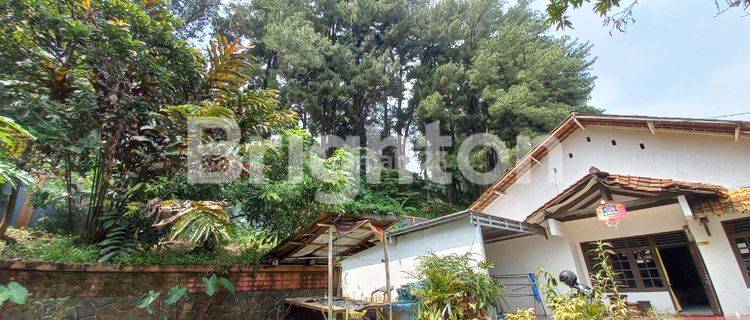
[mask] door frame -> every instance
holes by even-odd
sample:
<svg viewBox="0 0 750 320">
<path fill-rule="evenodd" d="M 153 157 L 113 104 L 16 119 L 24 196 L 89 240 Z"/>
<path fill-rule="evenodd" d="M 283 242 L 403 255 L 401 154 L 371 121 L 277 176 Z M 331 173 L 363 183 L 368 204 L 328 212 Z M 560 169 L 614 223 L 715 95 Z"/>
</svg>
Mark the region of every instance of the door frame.
<svg viewBox="0 0 750 320">
<path fill-rule="evenodd" d="M 702 256 L 693 236 L 688 227 L 686 225 L 683 230 L 686 234 L 689 242 L 688 247 L 694 263 L 703 283 L 703 286 L 714 314 L 718 316 L 722 316 L 723 312 L 719 301 L 715 291 L 714 286 L 709 274 Z"/>
</svg>

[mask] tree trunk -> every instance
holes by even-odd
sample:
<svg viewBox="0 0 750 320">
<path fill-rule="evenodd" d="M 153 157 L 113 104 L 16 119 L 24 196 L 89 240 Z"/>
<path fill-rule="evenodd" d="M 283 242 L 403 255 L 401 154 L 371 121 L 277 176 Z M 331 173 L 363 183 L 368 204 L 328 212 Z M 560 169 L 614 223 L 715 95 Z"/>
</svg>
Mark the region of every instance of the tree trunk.
<svg viewBox="0 0 750 320">
<path fill-rule="evenodd" d="M 10 221 L 12 217 L 13 211 L 15 210 L 15 206 L 19 191 L 19 186 L 15 187 L 11 187 L 11 192 L 7 196 L 7 202 L 5 210 L 2 221 L 0 224 L 0 239 L 5 239 L 7 230 L 10 224 Z"/>
<path fill-rule="evenodd" d="M 451 181 L 451 183 L 446 186 L 447 188 L 447 199 L 449 203 L 454 204 L 458 204 L 459 200 L 458 187 L 456 182 L 455 179 Z"/>
<path fill-rule="evenodd" d="M 66 155 L 65 162 L 66 162 L 65 179 L 66 190 L 67 192 L 66 201 L 68 214 L 67 221 L 68 225 L 67 228 L 69 233 L 73 234 L 75 230 L 74 226 L 73 217 L 74 216 L 73 209 L 73 198 L 72 187 L 73 187 L 71 167 L 72 166 L 69 155 Z"/>
</svg>

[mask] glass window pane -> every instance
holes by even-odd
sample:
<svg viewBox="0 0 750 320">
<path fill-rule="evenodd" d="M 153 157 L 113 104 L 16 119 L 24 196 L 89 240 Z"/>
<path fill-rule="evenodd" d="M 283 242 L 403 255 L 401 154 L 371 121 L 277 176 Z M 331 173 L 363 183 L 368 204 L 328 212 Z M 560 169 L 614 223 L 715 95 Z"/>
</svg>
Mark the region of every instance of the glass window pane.
<svg viewBox="0 0 750 320">
<path fill-rule="evenodd" d="M 612 255 L 611 260 L 614 271 L 617 272 L 617 279 L 619 284 L 624 287 L 631 288 L 638 288 L 634 276 L 634 272 L 628 260 L 627 252 L 616 252 Z"/>
<path fill-rule="evenodd" d="M 664 287 L 656 261 L 650 249 L 643 249 L 645 250 L 634 251 L 632 256 L 636 257 L 638 272 L 645 288 L 652 288 L 656 287 L 659 288 Z"/>
<path fill-rule="evenodd" d="M 739 252 L 741 261 L 740 260 L 741 265 L 744 264 L 747 272 L 750 276 L 750 237 L 737 237 L 733 239 Z"/>
</svg>

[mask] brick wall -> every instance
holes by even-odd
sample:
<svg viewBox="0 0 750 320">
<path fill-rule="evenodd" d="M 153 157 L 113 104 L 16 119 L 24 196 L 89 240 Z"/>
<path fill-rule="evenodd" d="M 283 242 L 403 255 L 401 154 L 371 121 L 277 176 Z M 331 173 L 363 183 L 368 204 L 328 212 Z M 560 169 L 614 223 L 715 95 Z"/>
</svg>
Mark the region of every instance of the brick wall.
<svg viewBox="0 0 750 320">
<path fill-rule="evenodd" d="M 0 284 L 16 281 L 28 288 L 34 299 L 40 300 L 44 297 L 72 297 L 68 303 L 76 306 L 69 311 L 71 319 L 101 319 L 108 318 L 139 319 L 150 316 L 136 307 L 138 297 L 151 290 L 162 292 L 162 298 L 174 284 L 180 284 L 189 288 L 192 293 L 190 307 L 183 306 L 179 312 L 187 314 L 183 319 L 191 319 L 206 304 L 202 278 L 214 274 L 227 278 L 235 284 L 238 293 L 234 295 L 222 291 L 212 303 L 208 319 L 219 318 L 230 314 L 232 319 L 277 319 L 283 310 L 283 299 L 290 296 L 324 295 L 327 285 L 327 266 L 236 266 L 228 267 L 206 266 L 148 266 L 97 264 L 65 264 L 36 262 L 0 261 Z M 31 308 L 6 304 L 0 311 L 0 319 L 39 319 Z M 156 311 L 168 315 L 177 311 L 163 306 Z M 333 279 L 339 279 L 337 271 Z"/>
</svg>

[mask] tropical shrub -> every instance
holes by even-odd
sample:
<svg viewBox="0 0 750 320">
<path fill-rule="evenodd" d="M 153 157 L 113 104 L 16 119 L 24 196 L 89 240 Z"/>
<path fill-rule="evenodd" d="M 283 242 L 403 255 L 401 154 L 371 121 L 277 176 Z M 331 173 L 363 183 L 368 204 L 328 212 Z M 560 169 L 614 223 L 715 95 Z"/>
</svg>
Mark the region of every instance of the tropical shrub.
<svg viewBox="0 0 750 320">
<path fill-rule="evenodd" d="M 200 246 L 206 243 L 219 244 L 223 244 L 229 241 L 234 234 L 234 227 L 230 222 L 230 214 L 223 207 L 224 203 L 209 201 L 181 201 L 167 200 L 162 202 L 158 210 L 160 215 L 166 217 L 153 226 L 160 227 L 173 223 L 169 238 L 170 241 L 180 240 Z"/>
<path fill-rule="evenodd" d="M 614 254 L 609 243 L 599 241 L 593 244 L 591 251 L 595 254 L 594 259 L 594 267 L 595 273 L 591 275 L 592 286 L 590 297 L 572 290 L 562 294 L 558 289 L 560 283 L 556 276 L 547 270 L 539 269 L 540 279 L 545 278 L 547 282 L 541 285 L 547 303 L 554 312 L 553 319 L 564 320 L 612 319 L 625 320 L 642 318 L 651 319 L 668 319 L 652 310 L 644 315 L 629 307 L 625 299 L 619 292 L 621 285 L 618 280 L 618 273 L 613 269 L 610 258 Z M 534 309 L 521 309 L 513 313 L 508 314 L 507 318 L 511 320 L 527 320 L 536 319 Z"/>
<path fill-rule="evenodd" d="M 548 305 L 555 311 L 555 318 L 576 320 L 581 319 L 633 319 L 639 316 L 637 312 L 627 306 L 627 302 L 619 293 L 621 285 L 611 263 L 611 257 L 614 253 L 611 249 L 611 244 L 604 242 L 596 242 L 592 251 L 595 255 L 593 260 L 595 273 L 591 274 L 592 290 L 591 297 L 587 297 L 576 292 L 559 293 L 558 289 L 559 281 L 554 274 L 544 270 L 539 271 L 546 280 L 548 282 L 542 286 Z"/>
<path fill-rule="evenodd" d="M 515 312 L 505 315 L 505 319 L 510 320 L 537 320 L 536 312 L 534 308 L 528 308 L 526 309 L 520 309 Z"/>
<path fill-rule="evenodd" d="M 448 319 L 492 319 L 495 309 L 499 307 L 505 291 L 501 283 L 494 279 L 488 274 L 487 270 L 495 266 L 490 262 L 478 262 L 470 254 L 441 256 L 431 253 L 420 258 L 419 264 L 412 277 L 416 279 L 418 284 L 411 290 L 411 294 L 419 301 L 417 320 Z"/>
<path fill-rule="evenodd" d="M 184 115 L 216 115 L 235 120 L 247 135 L 267 135 L 296 124 L 296 113 L 279 107 L 276 90 L 255 87 L 252 80 L 253 58 L 238 40 L 218 36 L 210 42 L 206 56 L 175 33 L 182 21 L 171 13 L 169 1 L 90 0 L 60 3 L 48 0 L 9 0 L 0 4 L 0 16 L 9 17 L 0 21 L 0 66 L 4 72 L 0 76 L 0 111 L 14 117 L 18 123 L 38 133 L 31 159 L 36 166 L 48 169 L 52 175 L 64 180 L 69 194 L 75 184 L 74 175 L 86 177 L 86 195 L 80 202 L 85 211 L 81 237 L 87 243 L 100 243 L 111 230 L 102 226 L 102 218 L 109 213 L 123 213 L 128 203 L 138 199 L 133 190 L 157 177 L 185 170 L 186 132 Z"/>
<path fill-rule="evenodd" d="M 29 291 L 23 286 L 15 281 L 11 281 L 6 285 L 0 285 L 0 306 L 2 306 L 6 301 L 10 301 L 16 304 L 21 305 L 25 304 L 27 299 L 29 295 Z"/>
<path fill-rule="evenodd" d="M 198 314 L 198 319 L 205 319 L 208 309 L 213 302 L 217 292 L 223 287 L 231 294 L 235 294 L 236 291 L 235 286 L 229 279 L 223 277 L 219 277 L 215 274 L 212 274 L 208 277 L 203 277 L 202 281 L 204 285 L 204 294 L 210 298 L 204 305 L 202 309 Z M 177 308 L 174 309 L 175 315 L 174 319 L 179 319 L 179 312 L 181 311 L 180 304 L 190 299 L 189 289 L 178 284 L 171 287 L 168 291 L 164 299 L 164 305 L 167 307 L 177 304 Z M 150 314 L 156 313 L 152 308 L 153 303 L 158 301 L 161 296 L 160 292 L 153 290 L 149 291 L 139 298 L 138 308 L 144 309 Z"/>
</svg>

